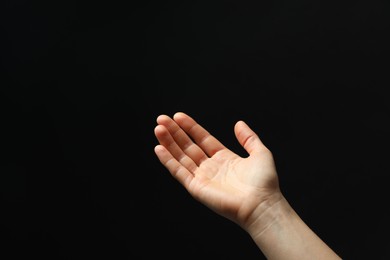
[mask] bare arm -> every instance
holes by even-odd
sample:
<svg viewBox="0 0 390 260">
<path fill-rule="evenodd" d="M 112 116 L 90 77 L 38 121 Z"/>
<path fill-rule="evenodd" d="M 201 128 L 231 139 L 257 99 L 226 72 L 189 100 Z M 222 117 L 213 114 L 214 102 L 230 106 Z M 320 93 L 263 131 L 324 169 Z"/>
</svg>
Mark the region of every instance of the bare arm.
<svg viewBox="0 0 390 260">
<path fill-rule="evenodd" d="M 342 259 L 310 229 L 297 214 L 283 196 L 279 201 L 271 205 L 260 206 L 251 217 L 251 221 L 244 228 L 249 234 L 267 258 L 268 259 L 298 259 L 302 260 L 307 259 L 324 259 Z"/>
</svg>

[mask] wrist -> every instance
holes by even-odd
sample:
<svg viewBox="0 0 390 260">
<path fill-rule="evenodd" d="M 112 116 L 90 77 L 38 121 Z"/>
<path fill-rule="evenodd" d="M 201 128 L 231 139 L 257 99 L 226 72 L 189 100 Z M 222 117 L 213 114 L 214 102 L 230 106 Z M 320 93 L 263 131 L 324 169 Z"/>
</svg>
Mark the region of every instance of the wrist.
<svg viewBox="0 0 390 260">
<path fill-rule="evenodd" d="M 254 238 L 259 237 L 270 227 L 280 221 L 287 216 L 292 214 L 293 210 L 281 192 L 280 191 L 269 197 L 257 206 L 250 216 L 248 218 L 243 228 Z"/>
<path fill-rule="evenodd" d="M 267 259 L 298 259 L 302 260 L 311 259 L 315 259 L 340 260 L 341 258 L 318 237 L 304 222 L 296 213 L 281 193 L 279 195 L 259 205 L 250 217 L 248 224 L 245 229 L 263 252 Z"/>
</svg>

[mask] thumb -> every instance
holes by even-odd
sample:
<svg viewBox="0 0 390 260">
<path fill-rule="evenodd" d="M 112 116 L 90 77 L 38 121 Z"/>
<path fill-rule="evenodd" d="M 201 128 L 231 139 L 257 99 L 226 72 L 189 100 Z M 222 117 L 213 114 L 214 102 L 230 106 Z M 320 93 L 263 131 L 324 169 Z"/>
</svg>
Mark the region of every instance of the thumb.
<svg viewBox="0 0 390 260">
<path fill-rule="evenodd" d="M 266 149 L 266 148 L 256 133 L 243 121 L 239 121 L 235 124 L 234 131 L 237 139 L 241 145 L 249 154 L 253 154 L 255 152 Z"/>
</svg>

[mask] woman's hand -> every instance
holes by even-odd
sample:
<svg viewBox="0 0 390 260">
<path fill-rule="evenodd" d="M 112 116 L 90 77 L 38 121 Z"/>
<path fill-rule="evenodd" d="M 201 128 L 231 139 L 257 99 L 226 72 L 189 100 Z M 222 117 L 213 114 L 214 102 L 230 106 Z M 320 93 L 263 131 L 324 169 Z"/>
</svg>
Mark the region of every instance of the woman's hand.
<svg viewBox="0 0 390 260">
<path fill-rule="evenodd" d="M 242 121 L 237 122 L 234 128 L 235 135 L 238 141 L 248 153 L 248 157 L 243 158 L 227 148 L 193 119 L 184 113 L 178 112 L 171 118 L 165 115 L 160 115 L 157 119 L 157 125 L 155 129 L 155 135 L 160 143 L 155 148 L 155 152 L 161 162 L 169 171 L 187 190 L 193 197 L 204 204 L 217 213 L 231 220 L 244 227 L 248 226 L 251 221 L 251 216 L 256 210 L 256 217 L 260 214 L 259 210 L 264 210 L 281 199 L 277 174 L 272 154 L 264 145 L 256 134 L 247 124 Z"/>
</svg>

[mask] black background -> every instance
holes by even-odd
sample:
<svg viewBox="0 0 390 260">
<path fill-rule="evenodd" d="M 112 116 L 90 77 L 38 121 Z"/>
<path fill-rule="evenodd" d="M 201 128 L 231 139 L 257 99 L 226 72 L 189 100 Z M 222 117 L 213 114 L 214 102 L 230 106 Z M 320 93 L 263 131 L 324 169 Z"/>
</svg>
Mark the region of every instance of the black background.
<svg viewBox="0 0 390 260">
<path fill-rule="evenodd" d="M 0 227 L 2 259 L 22 259 L 36 257 L 43 259 L 148 259 L 156 258 L 195 259 L 262 259 L 263 255 L 244 231 L 193 200 L 158 161 L 153 152 L 156 141 L 153 131 L 158 114 L 172 115 L 177 111 L 187 112 L 231 149 L 245 156 L 233 133 L 233 124 L 240 119 L 245 120 L 259 135 L 274 154 L 284 194 L 305 222 L 344 259 L 389 259 L 388 246 L 388 167 L 389 100 L 387 95 L 390 6 L 387 1 L 282 1 L 24 1 L 1 1 L 1 147 L 2 151 L 0 180 L 2 221 Z"/>
</svg>

